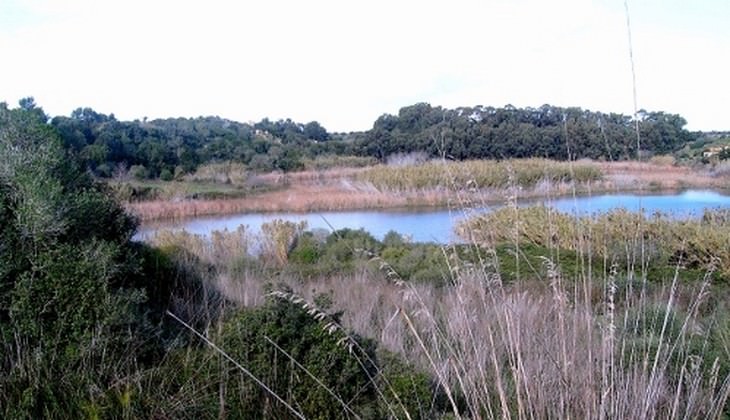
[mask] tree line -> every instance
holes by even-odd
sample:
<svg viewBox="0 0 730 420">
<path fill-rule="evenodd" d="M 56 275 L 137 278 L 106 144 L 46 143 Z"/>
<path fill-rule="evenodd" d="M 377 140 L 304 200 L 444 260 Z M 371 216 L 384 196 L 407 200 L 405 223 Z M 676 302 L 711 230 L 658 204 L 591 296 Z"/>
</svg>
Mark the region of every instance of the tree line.
<svg viewBox="0 0 730 420">
<path fill-rule="evenodd" d="M 630 116 L 613 113 L 608 114 L 575 108 L 564 108 L 547 105 L 536 108 L 516 108 L 509 105 L 501 108 L 477 106 L 452 109 L 433 107 L 426 103 L 421 103 L 402 108 L 397 115 L 386 114 L 377 119 L 372 129 L 365 133 L 361 148 L 364 153 L 383 159 L 395 153 L 425 152 L 434 157 L 445 157 L 458 160 L 469 159 L 495 159 L 539 157 L 561 160 L 586 158 L 608 160 L 622 160 L 636 158 L 638 146 L 642 155 L 669 153 L 696 139 L 695 135 L 684 129 L 687 121 L 679 115 L 660 112 L 639 111 L 636 121 Z M 639 137 L 637 142 L 636 123 L 638 119 Z"/>
<path fill-rule="evenodd" d="M 141 177 L 158 177 L 170 179 L 176 175 L 192 172 L 201 164 L 219 161 L 231 161 L 242 162 L 259 171 L 283 170 L 288 171 L 301 169 L 301 157 L 322 154 L 343 154 L 344 152 L 328 142 L 330 135 L 317 121 L 302 124 L 287 120 L 272 121 L 264 119 L 254 124 L 236 122 L 219 117 L 173 118 L 149 120 L 119 121 L 112 115 L 106 115 L 89 108 L 78 108 L 68 117 L 56 117 L 49 121 L 57 130 L 65 147 L 82 160 L 92 172 L 101 177 L 109 177 L 114 175 L 115 170 L 130 169 Z"/>
<path fill-rule="evenodd" d="M 517 108 L 509 105 L 499 108 L 479 106 L 450 109 L 419 103 L 400 109 L 397 115 L 385 114 L 377 119 L 370 130 L 350 133 L 329 133 L 319 122 L 299 123 L 290 119 L 273 121 L 267 118 L 255 123 L 242 123 L 214 116 L 207 117 L 122 121 L 89 108 L 78 108 L 67 117 L 59 116 L 47 120 L 58 132 L 64 147 L 81 160 L 91 172 L 100 177 L 112 177 L 119 171 L 130 171 L 137 177 L 171 179 L 194 170 L 201 164 L 223 161 L 242 162 L 255 171 L 295 171 L 303 168 L 303 160 L 323 155 L 350 155 L 374 157 L 382 161 L 394 154 L 418 152 L 454 160 L 541 157 L 560 160 L 586 158 L 605 160 L 622 160 L 655 154 L 669 153 L 696 139 L 697 134 L 685 130 L 686 120 L 677 114 L 640 111 L 635 119 L 626 115 L 544 105 L 538 108 Z M 20 108 L 40 110 L 30 97 L 20 103 Z"/>
</svg>

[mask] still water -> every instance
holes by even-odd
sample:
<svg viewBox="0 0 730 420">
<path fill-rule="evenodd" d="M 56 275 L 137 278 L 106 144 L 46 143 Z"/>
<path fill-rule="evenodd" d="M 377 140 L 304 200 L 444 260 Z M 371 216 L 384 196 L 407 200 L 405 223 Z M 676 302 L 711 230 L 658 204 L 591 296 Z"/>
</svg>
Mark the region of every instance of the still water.
<svg viewBox="0 0 730 420">
<path fill-rule="evenodd" d="M 240 225 L 247 225 L 252 232 L 258 233 L 262 224 L 275 219 L 294 221 L 306 221 L 309 229 L 324 229 L 329 230 L 347 228 L 356 229 L 363 228 L 380 240 L 390 230 L 409 236 L 416 242 L 425 242 L 449 243 L 456 240 L 453 230 L 454 225 L 460 220 L 476 212 L 485 212 L 498 207 L 497 205 L 468 211 L 440 209 L 368 210 L 304 213 L 263 213 L 202 217 L 171 223 L 143 224 L 135 238 L 141 241 L 159 229 L 184 229 L 190 233 L 206 235 L 215 230 L 235 230 Z M 730 208 L 730 196 L 711 191 L 691 190 L 680 193 L 668 195 L 647 195 L 615 194 L 525 201 L 519 205 L 545 204 L 563 212 L 585 214 L 623 208 L 633 211 L 643 210 L 647 214 L 661 212 L 680 218 L 700 216 L 705 209 Z"/>
</svg>

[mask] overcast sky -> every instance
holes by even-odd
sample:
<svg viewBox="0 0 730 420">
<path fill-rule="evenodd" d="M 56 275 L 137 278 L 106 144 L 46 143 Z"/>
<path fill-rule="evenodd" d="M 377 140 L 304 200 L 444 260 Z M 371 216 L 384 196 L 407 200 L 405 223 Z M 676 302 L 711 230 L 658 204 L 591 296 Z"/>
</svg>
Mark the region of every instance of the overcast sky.
<svg viewBox="0 0 730 420">
<path fill-rule="evenodd" d="M 420 101 L 447 107 L 468 106 L 538 106 L 545 104 L 576 106 L 599 111 L 633 113 L 633 104 L 627 28 L 623 0 L 491 0 L 409 1 L 387 0 L 350 1 L 296 0 L 235 1 L 211 0 L 0 0 L 0 100 L 15 104 L 20 97 L 31 96 L 51 115 L 68 115 L 76 107 L 90 107 L 121 119 L 214 115 L 241 121 L 288 118 L 301 122 L 317 120 L 330 131 L 367 130 L 378 116 Z M 639 108 L 682 114 L 692 130 L 730 130 L 730 0 L 635 0 L 629 1 Z"/>
</svg>

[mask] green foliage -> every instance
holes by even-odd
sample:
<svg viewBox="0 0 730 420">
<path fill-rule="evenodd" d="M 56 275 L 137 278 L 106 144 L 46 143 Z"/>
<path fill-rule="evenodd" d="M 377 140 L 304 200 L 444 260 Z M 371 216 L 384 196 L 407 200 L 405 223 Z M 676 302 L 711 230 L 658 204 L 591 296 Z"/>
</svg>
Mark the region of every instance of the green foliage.
<svg viewBox="0 0 730 420">
<path fill-rule="evenodd" d="M 390 387 L 389 391 L 386 395 L 386 400 L 381 402 L 381 406 L 391 405 L 398 415 L 403 410 L 408 411 L 410 419 L 427 419 L 438 418 L 450 409 L 445 395 L 436 385 L 428 374 L 420 371 L 395 354 L 382 350 L 379 354 L 379 360 L 383 366 L 382 374 Z M 380 409 L 385 412 L 386 408 Z M 393 395 L 397 395 L 397 399 Z"/>
<path fill-rule="evenodd" d="M 160 179 L 163 181 L 172 181 L 173 179 L 173 174 L 169 169 L 165 168 L 160 172 Z"/>
<path fill-rule="evenodd" d="M 149 177 L 149 171 L 142 165 L 133 165 L 129 170 L 131 175 L 137 180 L 143 180 Z"/>
<path fill-rule="evenodd" d="M 289 171 L 301 169 L 303 157 L 313 158 L 321 154 L 352 154 L 352 147 L 340 141 L 330 140 L 331 136 L 320 124 L 314 121 L 307 124 L 296 123 L 289 120 L 271 121 L 265 119 L 254 125 L 236 122 L 217 117 L 204 117 L 192 119 L 174 118 L 145 121 L 118 121 L 112 116 L 98 113 L 89 108 L 79 108 L 68 117 L 54 117 L 51 124 L 58 130 L 65 148 L 80 158 L 86 166 L 102 177 L 110 176 L 111 169 L 120 166 L 129 167 L 133 175 L 141 179 L 162 177 L 169 178 L 168 171 L 176 177 L 193 172 L 201 164 L 229 161 L 244 163 L 256 171 L 282 170 Z"/>
<path fill-rule="evenodd" d="M 377 398 L 370 378 L 375 377 L 377 367 L 369 361 L 375 359 L 375 343 L 359 338 L 346 338 L 340 330 L 329 330 L 324 322 L 319 322 L 300 305 L 281 298 L 275 298 L 260 308 L 242 311 L 224 323 L 219 344 L 229 352 L 230 356 L 246 367 L 278 394 L 300 409 L 306 418 L 329 419 L 345 416 L 343 407 L 325 389 L 299 368 L 292 364 L 288 357 L 274 347 L 267 338 L 275 343 L 343 400 L 349 403 L 355 412 L 361 411 L 361 406 L 373 403 Z M 231 372 L 232 381 L 239 383 L 240 390 L 236 396 L 241 406 L 240 411 L 230 406 L 230 413 L 239 418 L 276 418 L 289 417 L 290 413 L 262 389 L 239 373 Z M 357 341 L 357 346 L 348 351 L 349 340 Z"/>
<path fill-rule="evenodd" d="M 299 237 L 296 245 L 289 254 L 289 261 L 295 264 L 315 264 L 321 256 L 323 252 L 323 247 L 321 243 L 317 241 L 313 234 L 310 232 L 306 232 Z"/>
<path fill-rule="evenodd" d="M 139 176 L 155 178 L 178 167 L 181 173 L 192 173 L 199 165 L 224 161 L 240 162 L 257 172 L 276 170 L 284 171 L 339 166 L 344 163 L 329 159 L 318 161 L 319 156 L 360 156 L 367 159 L 347 163 L 359 166 L 375 158 L 382 161 L 396 153 L 422 152 L 431 157 L 445 157 L 456 160 L 540 157 L 560 160 L 582 158 L 613 160 L 636 158 L 634 123 L 631 117 L 617 114 L 606 114 L 574 108 L 563 108 L 546 105 L 539 108 L 489 107 L 465 107 L 449 110 L 420 103 L 400 109 L 398 116 L 384 114 L 375 121 L 372 129 L 365 132 L 333 135 L 315 121 L 303 124 L 288 119 L 275 121 L 264 119 L 252 125 L 214 117 L 161 119 L 150 121 L 117 121 L 114 116 L 98 113 L 89 108 L 79 108 L 68 117 L 56 117 L 51 122 L 60 134 L 64 147 L 81 158 L 86 166 L 102 177 L 110 176 L 111 169 L 121 165 L 126 167 L 143 166 L 148 172 Z M 696 139 L 682 127 L 687 123 L 679 115 L 641 111 L 638 116 L 643 148 L 654 154 L 669 153 Z"/>
<path fill-rule="evenodd" d="M 310 231 L 300 236 L 296 245 L 289 254 L 287 271 L 296 273 L 304 278 L 345 273 L 360 269 L 366 269 L 376 272 L 381 262 L 385 263 L 402 279 L 425 283 L 438 286 L 448 284 L 452 277 L 447 262 L 444 250 L 437 244 L 409 243 L 396 232 L 388 232 L 382 243 L 363 230 L 342 229 L 334 232 L 323 239 L 316 238 Z M 461 258 L 475 260 L 475 256 L 465 251 L 466 246 L 458 246 Z"/>
<path fill-rule="evenodd" d="M 92 243 L 75 246 L 64 244 L 50 250 L 41 251 L 35 258 L 29 270 L 22 273 L 17 280 L 11 295 L 10 315 L 15 332 L 28 339 L 35 342 L 46 339 L 54 339 L 54 345 L 63 347 L 64 342 L 78 342 L 96 326 L 105 324 L 105 318 L 113 307 L 101 303 L 111 297 L 106 288 L 118 269 L 115 260 L 118 252 L 111 243 Z M 61 336 L 57 337 L 58 332 L 64 332 Z"/>
<path fill-rule="evenodd" d="M 137 224 L 111 196 L 107 188 L 94 182 L 73 158 L 66 155 L 55 132 L 46 122 L 44 113 L 25 100 L 18 110 L 0 106 L 0 230 L 0 336 L 2 340 L 0 347 L 0 389 L 6 390 L 0 398 L 0 415 L 15 417 L 80 417 L 92 389 L 105 389 L 114 377 L 124 374 L 144 358 L 143 345 L 149 338 L 149 313 L 142 308 L 146 299 L 144 288 L 138 286 L 138 259 L 129 241 Z M 134 348 L 140 350 L 136 355 L 129 352 Z"/>
<path fill-rule="evenodd" d="M 563 108 L 546 105 L 536 108 L 517 108 L 510 106 L 499 108 L 477 106 L 448 109 L 433 107 L 426 103 L 421 103 L 401 108 L 397 116 L 386 114 L 380 117 L 359 143 L 363 154 L 376 157 L 382 160 L 395 153 L 425 152 L 432 157 L 448 157 L 456 160 L 471 159 L 494 159 L 540 157 L 560 160 L 586 158 L 611 160 L 635 158 L 637 154 L 634 122 L 630 116 L 587 111 L 579 108 Z M 681 116 L 659 112 L 648 112 L 641 110 L 638 116 L 643 148 L 658 154 L 671 152 L 694 140 L 694 136 L 682 127 L 687 123 Z"/>
</svg>

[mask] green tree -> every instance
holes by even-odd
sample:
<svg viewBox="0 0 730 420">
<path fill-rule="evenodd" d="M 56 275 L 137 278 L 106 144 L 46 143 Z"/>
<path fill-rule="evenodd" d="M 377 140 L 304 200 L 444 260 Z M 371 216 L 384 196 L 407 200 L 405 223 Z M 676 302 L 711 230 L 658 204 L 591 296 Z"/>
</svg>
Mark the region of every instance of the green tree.
<svg viewBox="0 0 730 420">
<path fill-rule="evenodd" d="M 329 135 L 325 128 L 320 125 L 317 121 L 313 121 L 304 125 L 303 129 L 303 133 L 305 138 L 319 141 L 324 141 L 329 139 Z"/>
<path fill-rule="evenodd" d="M 136 284 L 138 264 L 130 239 L 137 224 L 111 196 L 104 185 L 95 183 L 77 163 L 65 153 L 55 130 L 47 124 L 42 110 L 27 103 L 16 110 L 0 104 L 0 334 L 2 341 L 0 348 L 0 414 L 6 418 L 27 417 L 81 417 L 90 397 L 89 389 L 105 390 L 113 379 L 134 368 L 137 361 L 130 349 L 139 345 L 146 321 L 143 313 L 144 291 Z"/>
</svg>

